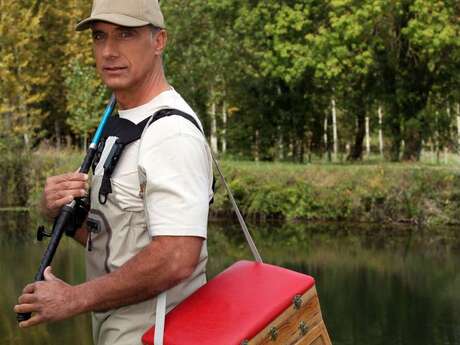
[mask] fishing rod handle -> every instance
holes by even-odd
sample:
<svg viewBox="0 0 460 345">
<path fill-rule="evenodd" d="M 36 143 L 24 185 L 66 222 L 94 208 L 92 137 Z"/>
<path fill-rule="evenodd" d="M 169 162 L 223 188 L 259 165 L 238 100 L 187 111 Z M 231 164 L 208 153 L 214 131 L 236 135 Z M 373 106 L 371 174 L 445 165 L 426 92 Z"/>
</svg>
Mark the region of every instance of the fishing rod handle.
<svg viewBox="0 0 460 345">
<path fill-rule="evenodd" d="M 98 145 L 100 141 L 106 124 L 109 118 L 113 112 L 115 108 L 116 104 L 116 99 L 114 93 L 111 97 L 109 102 L 105 109 L 103 116 L 98 127 L 90 145 L 84 160 L 79 170 L 80 174 L 81 173 L 87 174 L 90 169 L 96 153 L 97 151 Z"/>
<path fill-rule="evenodd" d="M 37 272 L 35 276 L 35 282 L 44 281 L 44 272 L 51 263 L 64 233 L 66 224 L 68 224 L 70 218 L 73 214 L 73 209 L 76 204 L 74 200 L 72 203 L 63 207 L 54 225 L 54 229 L 49 243 L 45 252 L 42 258 Z M 17 313 L 16 317 L 18 322 L 26 321 L 31 318 L 31 313 Z"/>
</svg>

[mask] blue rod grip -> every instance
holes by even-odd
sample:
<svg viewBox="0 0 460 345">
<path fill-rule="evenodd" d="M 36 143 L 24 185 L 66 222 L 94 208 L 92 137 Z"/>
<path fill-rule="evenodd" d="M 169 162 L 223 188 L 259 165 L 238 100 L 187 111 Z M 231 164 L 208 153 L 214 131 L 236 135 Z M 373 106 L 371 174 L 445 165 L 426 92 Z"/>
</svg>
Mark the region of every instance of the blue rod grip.
<svg viewBox="0 0 460 345">
<path fill-rule="evenodd" d="M 108 104 L 106 108 L 102 119 L 94 136 L 91 145 L 95 145 L 97 146 L 101 138 L 103 131 L 108 119 L 112 113 L 115 107 L 116 103 L 116 99 L 114 94 L 113 93 Z"/>
</svg>

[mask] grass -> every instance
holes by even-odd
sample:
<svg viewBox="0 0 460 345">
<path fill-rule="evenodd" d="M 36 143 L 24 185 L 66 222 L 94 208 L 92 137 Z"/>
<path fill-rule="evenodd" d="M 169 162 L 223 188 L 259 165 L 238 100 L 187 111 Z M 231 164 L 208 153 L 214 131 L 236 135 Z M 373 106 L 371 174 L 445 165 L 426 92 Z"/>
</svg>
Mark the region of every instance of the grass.
<svg viewBox="0 0 460 345">
<path fill-rule="evenodd" d="M 313 163 L 304 164 L 236 161 L 225 159 L 221 162 L 224 173 L 243 212 L 249 218 L 262 221 L 272 219 L 288 221 L 304 220 L 325 221 L 383 222 L 387 223 L 396 222 L 422 225 L 429 224 L 459 224 L 457 214 L 460 210 L 460 161 L 457 155 L 447 155 L 447 164 L 433 164 L 433 157 L 425 154 L 420 163 L 391 163 L 381 161 L 380 156 L 372 156 L 358 163 L 330 163 L 316 158 Z M 83 153 L 75 150 L 40 150 L 30 154 L 6 155 L 0 164 L 0 178 L 7 183 L 2 185 L 2 198 L 0 202 L 0 210 L 34 209 L 40 197 L 46 177 L 76 170 L 82 161 Z M 216 198 L 210 212 L 213 217 L 227 217 L 232 211 L 228 196 L 220 184 L 218 179 Z"/>
<path fill-rule="evenodd" d="M 426 162 L 416 163 L 391 163 L 374 161 L 370 162 L 334 164 L 321 162 L 303 165 L 284 163 L 263 163 L 223 161 L 222 165 L 231 186 L 246 216 L 262 220 L 274 218 L 288 220 L 304 219 L 309 220 L 335 221 L 386 222 L 397 222 L 419 224 L 458 224 L 456 214 L 459 210 L 460 202 L 458 191 L 460 186 L 460 176 L 458 167 L 452 159 L 453 164 L 443 165 L 434 165 Z M 216 214 L 223 213 L 230 209 L 226 195 L 220 191 L 216 197 L 216 204 L 213 208 Z"/>
</svg>

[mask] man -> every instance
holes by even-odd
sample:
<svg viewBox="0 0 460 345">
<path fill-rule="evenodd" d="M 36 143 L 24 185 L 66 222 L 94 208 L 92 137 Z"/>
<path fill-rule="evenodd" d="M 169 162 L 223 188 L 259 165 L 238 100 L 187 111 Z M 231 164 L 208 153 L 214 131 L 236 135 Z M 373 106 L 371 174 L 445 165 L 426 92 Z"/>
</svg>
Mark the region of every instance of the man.
<svg viewBox="0 0 460 345">
<path fill-rule="evenodd" d="M 91 208 L 86 226 L 77 231 L 74 238 L 87 247 L 87 282 L 76 286 L 72 286 L 55 277 L 48 267 L 45 273 L 45 281 L 27 285 L 14 310 L 18 313 L 33 312 L 32 319 L 20 323 L 20 327 L 31 327 L 42 323 L 66 319 L 91 310 L 95 345 L 135 345 L 141 343 L 141 336 L 155 321 L 155 296 L 166 290 L 168 311 L 205 283 L 207 218 L 209 201 L 212 197 L 212 164 L 207 145 L 201 132 L 187 119 L 177 116 L 170 116 L 157 121 L 145 129 L 142 138 L 126 147 L 110 180 L 112 189 L 105 203 L 97 199 L 103 173 L 103 164 L 116 138 L 107 138 L 104 149 L 91 181 Z M 95 0 L 90 17 L 78 24 L 77 30 L 91 29 L 97 69 L 103 81 L 115 94 L 119 109 L 119 116 L 137 124 L 164 108 L 175 108 L 196 117 L 192 110 L 176 91 L 168 84 L 163 73 L 162 56 L 167 40 L 163 17 L 157 0 Z M 56 216 L 60 208 L 75 198 L 84 196 L 88 187 L 88 177 L 77 172 L 49 178 L 46 183 L 42 203 L 43 213 L 52 218 Z"/>
</svg>

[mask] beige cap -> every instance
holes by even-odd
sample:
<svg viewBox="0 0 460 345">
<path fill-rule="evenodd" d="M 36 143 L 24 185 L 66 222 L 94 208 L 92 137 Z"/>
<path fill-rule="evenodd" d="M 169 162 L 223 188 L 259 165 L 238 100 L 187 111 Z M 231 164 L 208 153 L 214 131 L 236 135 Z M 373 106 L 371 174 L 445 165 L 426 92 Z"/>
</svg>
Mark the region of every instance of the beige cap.
<svg viewBox="0 0 460 345">
<path fill-rule="evenodd" d="M 76 30 L 81 31 L 90 28 L 91 23 L 95 21 L 102 21 L 122 26 L 131 27 L 137 27 L 151 24 L 160 28 L 165 28 L 164 18 L 160 8 L 158 0 L 94 0 L 92 9 L 91 16 L 77 24 Z"/>
</svg>

